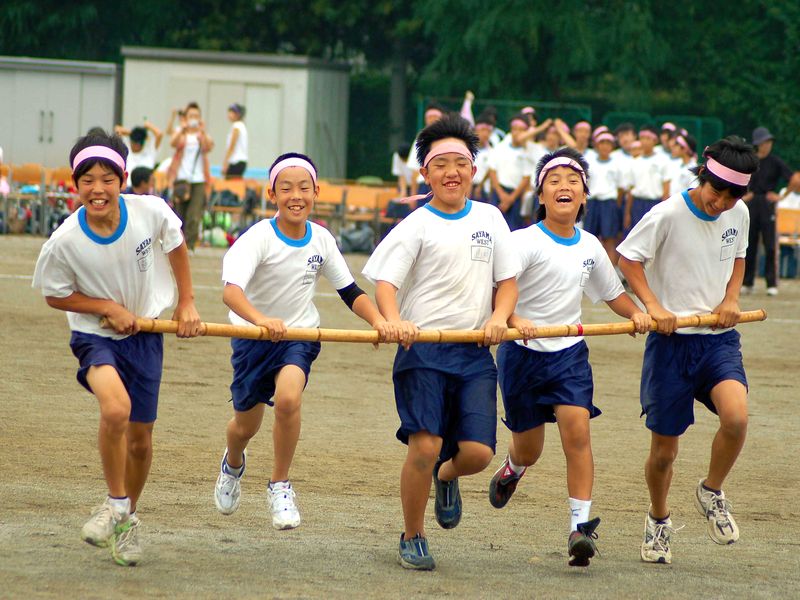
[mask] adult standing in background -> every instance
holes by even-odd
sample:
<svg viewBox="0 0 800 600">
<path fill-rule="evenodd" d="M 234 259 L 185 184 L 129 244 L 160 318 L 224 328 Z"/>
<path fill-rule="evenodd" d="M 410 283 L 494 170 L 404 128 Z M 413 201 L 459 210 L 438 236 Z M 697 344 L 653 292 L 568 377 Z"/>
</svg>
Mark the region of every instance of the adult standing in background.
<svg viewBox="0 0 800 600">
<path fill-rule="evenodd" d="M 766 127 L 757 127 L 752 133 L 752 143 L 756 148 L 759 161 L 759 170 L 751 176 L 748 193 L 742 199 L 747 203 L 750 214 L 750 226 L 742 293 L 747 294 L 752 293 L 756 274 L 759 236 L 763 243 L 765 254 L 765 275 L 768 296 L 778 295 L 777 260 L 776 205 L 781 198 L 776 191 L 781 180 L 787 181 L 789 190 L 800 190 L 800 173 L 793 173 L 782 159 L 771 153 L 774 141 L 774 137 Z"/>
<path fill-rule="evenodd" d="M 173 135 L 171 146 L 176 149 L 171 166 L 171 173 L 175 173 L 172 198 L 176 212 L 183 222 L 183 229 L 189 251 L 193 252 L 198 237 L 200 222 L 205 205 L 210 179 L 210 170 L 208 154 L 214 147 L 214 142 L 206 132 L 199 106 L 196 102 L 190 102 L 185 109 L 185 122 Z"/>
<path fill-rule="evenodd" d="M 222 174 L 227 179 L 241 178 L 246 168 L 248 159 L 248 132 L 243 120 L 245 113 L 245 107 L 237 103 L 232 103 L 228 109 L 228 118 L 232 123 L 230 131 L 228 135 L 226 144 L 227 148 L 222 167 Z"/>
</svg>

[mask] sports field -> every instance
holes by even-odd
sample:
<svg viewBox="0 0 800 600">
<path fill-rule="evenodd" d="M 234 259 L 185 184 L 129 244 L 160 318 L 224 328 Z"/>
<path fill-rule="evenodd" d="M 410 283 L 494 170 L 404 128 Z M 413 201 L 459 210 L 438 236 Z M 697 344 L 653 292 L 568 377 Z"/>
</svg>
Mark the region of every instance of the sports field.
<svg viewBox="0 0 800 600">
<path fill-rule="evenodd" d="M 498 456 L 488 471 L 461 481 L 465 515 L 459 528 L 447 532 L 437 527 L 430 502 L 426 527 L 437 570 L 431 573 L 405 572 L 395 560 L 402 523 L 398 481 L 405 448 L 393 437 L 398 422 L 390 383 L 394 348 L 349 344 L 325 344 L 304 397 L 302 435 L 292 473 L 303 521 L 299 530 L 273 531 L 264 496 L 271 460 L 270 417 L 250 445 L 241 508 L 229 518 L 216 512 L 212 496 L 229 416 L 230 348 L 225 339 L 166 340 L 164 371 L 152 474 L 139 506 L 145 558 L 138 568 L 116 567 L 107 552 L 79 541 L 80 526 L 105 493 L 95 442 L 98 414 L 94 399 L 77 384 L 65 315 L 48 308 L 29 282 L 43 238 L 2 236 L 0 240 L 0 553 L 0 597 L 109 598 L 370 598 L 374 597 L 527 598 L 740 598 L 795 597 L 800 581 L 800 467 L 800 410 L 797 403 L 800 281 L 783 281 L 780 296 L 770 299 L 762 292 L 742 299 L 742 309 L 766 308 L 769 321 L 741 326 L 745 362 L 751 386 L 749 440 L 726 486 L 742 534 L 739 543 L 725 548 L 712 543 L 691 498 L 697 481 L 704 473 L 716 418 L 699 410 L 696 424 L 683 438 L 672 489 L 673 523 L 686 526 L 673 537 L 673 565 L 642 564 L 638 556 L 648 499 L 642 471 L 650 437 L 639 417 L 638 390 L 643 339 L 624 336 L 589 339 L 598 405 L 605 414 L 592 422 L 596 473 L 593 514 L 601 517 L 598 545 L 601 553 L 586 570 L 567 567 L 566 549 L 568 527 L 564 462 L 555 428 L 550 431 L 541 463 L 529 471 L 506 509 L 491 508 L 486 491 L 491 474 L 500 461 L 510 436 L 499 422 Z M 221 250 L 202 248 L 192 260 L 198 308 L 205 321 L 226 322 L 226 310 L 221 301 Z M 362 328 L 324 280 L 317 301 L 325 327 Z M 585 306 L 585 322 L 604 322 L 618 319 L 604 306 Z M 352 271 L 361 272 L 364 256 L 347 256 Z"/>
</svg>

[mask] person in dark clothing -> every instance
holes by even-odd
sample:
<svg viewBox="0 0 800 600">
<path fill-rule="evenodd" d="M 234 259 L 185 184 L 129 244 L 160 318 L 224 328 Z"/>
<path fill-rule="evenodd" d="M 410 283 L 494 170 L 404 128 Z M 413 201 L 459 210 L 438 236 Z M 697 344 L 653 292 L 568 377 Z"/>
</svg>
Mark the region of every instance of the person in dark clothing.
<svg viewBox="0 0 800 600">
<path fill-rule="evenodd" d="M 759 236 L 762 241 L 765 253 L 765 275 L 768 296 L 778 295 L 776 216 L 776 205 L 780 198 L 776 191 L 780 181 L 787 181 L 789 189 L 793 191 L 800 189 L 800 173 L 794 173 L 781 158 L 771 153 L 774 141 L 774 137 L 766 127 L 758 127 L 753 131 L 752 143 L 757 149 L 757 153 L 760 160 L 758 171 L 752 175 L 748 192 L 742 199 L 748 204 L 750 216 L 749 240 L 746 257 L 745 272 L 742 289 L 743 294 L 752 293 L 757 269 L 757 259 Z"/>
</svg>

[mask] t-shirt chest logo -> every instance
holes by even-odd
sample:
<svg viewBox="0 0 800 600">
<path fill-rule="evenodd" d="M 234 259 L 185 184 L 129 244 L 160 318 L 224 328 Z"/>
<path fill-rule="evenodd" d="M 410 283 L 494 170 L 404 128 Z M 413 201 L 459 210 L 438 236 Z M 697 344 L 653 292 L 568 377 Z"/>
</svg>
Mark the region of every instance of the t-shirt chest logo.
<svg viewBox="0 0 800 600">
<path fill-rule="evenodd" d="M 473 261 L 490 262 L 492 254 L 493 244 L 493 238 L 487 231 L 479 230 L 473 233 L 471 237 L 471 257 Z"/>
<path fill-rule="evenodd" d="M 318 254 L 314 254 L 308 258 L 302 281 L 302 285 L 309 285 L 315 282 L 317 275 L 323 264 L 324 260 L 322 256 Z"/>
<path fill-rule="evenodd" d="M 152 238 L 147 238 L 140 242 L 136 248 L 136 256 L 138 267 L 140 272 L 144 272 L 151 268 L 154 260 L 152 244 Z"/>
<path fill-rule="evenodd" d="M 738 234 L 738 230 L 735 228 L 729 228 L 724 231 L 721 237 L 721 248 L 720 261 L 730 260 L 735 255 L 735 245 Z"/>
<path fill-rule="evenodd" d="M 580 287 L 585 287 L 588 281 L 590 276 L 596 265 L 596 261 L 592 258 L 588 258 L 583 261 L 580 282 Z"/>
</svg>

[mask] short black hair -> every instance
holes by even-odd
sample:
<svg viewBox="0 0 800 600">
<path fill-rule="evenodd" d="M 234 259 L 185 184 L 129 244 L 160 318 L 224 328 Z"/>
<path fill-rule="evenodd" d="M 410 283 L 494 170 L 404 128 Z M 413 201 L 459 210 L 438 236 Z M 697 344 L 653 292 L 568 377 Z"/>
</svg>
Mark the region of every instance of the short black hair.
<svg viewBox="0 0 800 600">
<path fill-rule="evenodd" d="M 742 138 L 733 134 L 718 141 L 707 147 L 703 153 L 703 157 L 712 158 L 724 166 L 741 173 L 752 174 L 759 169 L 759 160 L 754 147 L 749 144 Z M 718 192 L 730 191 L 731 196 L 739 198 L 747 192 L 747 186 L 737 185 L 720 178 L 708 170 L 703 163 L 691 170 L 698 178 L 700 185 L 708 183 Z"/>
<path fill-rule="evenodd" d="M 437 102 L 431 101 L 426 105 L 424 113 L 430 110 L 437 110 L 444 115 L 450 112 L 446 108 Z"/>
<path fill-rule="evenodd" d="M 655 125 L 651 124 L 644 124 L 639 128 L 639 132 L 640 134 L 645 131 L 646 131 L 653 133 L 657 139 L 660 133 L 660 130 L 655 127 Z"/>
<path fill-rule="evenodd" d="M 419 165 L 424 166 L 424 159 L 430 151 L 432 144 L 440 139 L 455 138 L 464 142 L 473 159 L 477 152 L 479 140 L 470 123 L 459 115 L 452 113 L 446 115 L 441 119 L 425 128 L 418 134 L 416 145 L 416 154 Z"/>
<path fill-rule="evenodd" d="M 614 135 L 618 137 L 620 133 L 629 132 L 636 133 L 636 130 L 632 122 L 623 122 L 618 125 L 614 130 Z"/>
<path fill-rule="evenodd" d="M 71 150 L 69 157 L 69 164 L 72 165 L 77 154 L 82 150 L 91 146 L 105 146 L 115 151 L 121 156 L 123 160 L 126 160 L 128 155 L 128 149 L 121 137 L 115 134 L 112 135 L 99 128 L 93 128 L 97 132 L 79 138 Z M 84 161 L 73 172 L 73 181 L 77 184 L 78 179 L 95 165 L 99 163 L 105 168 L 113 172 L 119 178 L 121 183 L 124 184 L 124 172 L 116 163 L 104 158 L 92 158 Z"/>
<path fill-rule="evenodd" d="M 189 110 L 193 108 L 198 110 L 199 111 L 200 111 L 200 107 L 198 103 L 195 101 L 190 101 L 186 106 L 184 110 L 184 113 L 188 112 Z"/>
<path fill-rule="evenodd" d="M 90 135 L 105 134 L 105 129 L 99 126 L 93 126 L 88 130 L 86 135 Z"/>
<path fill-rule="evenodd" d="M 476 125 L 480 124 L 484 124 L 489 125 L 493 127 L 494 123 L 489 116 L 482 113 L 482 114 L 478 116 L 475 120 Z"/>
<path fill-rule="evenodd" d="M 407 160 L 409 154 L 411 149 L 411 144 L 406 142 L 402 142 L 396 147 L 396 152 L 402 160 Z"/>
<path fill-rule="evenodd" d="M 526 115 L 521 113 L 517 113 L 512 116 L 509 120 L 509 128 L 514 120 L 520 120 L 526 123 L 527 123 L 529 127 L 531 124 L 531 119 Z"/>
<path fill-rule="evenodd" d="M 581 153 L 573 148 L 567 147 L 563 147 L 545 155 L 539 160 L 536 170 L 536 192 L 537 196 L 541 196 L 542 190 L 542 185 L 539 185 L 539 176 L 542 170 L 547 163 L 556 158 L 565 157 L 572 159 L 580 165 L 586 175 L 586 182 L 589 178 L 589 164 Z M 542 221 L 546 216 L 546 208 L 541 201 L 537 211 L 537 221 Z M 580 220 L 584 212 L 584 207 L 582 204 L 575 219 Z M 584 191 L 589 195 L 589 188 L 587 183 L 584 183 Z"/>
<path fill-rule="evenodd" d="M 293 152 L 289 152 L 281 155 L 277 157 L 271 165 L 268 172 L 270 174 L 272 170 L 277 164 L 285 159 L 292 158 L 299 158 L 309 162 L 317 173 L 317 179 L 318 177 L 318 171 L 317 167 L 314 163 L 311 158 L 304 154 L 300 153 Z M 275 189 L 273 184 L 273 191 Z"/>
<path fill-rule="evenodd" d="M 132 188 L 136 188 L 142 184 L 149 182 L 153 172 L 153 170 L 147 167 L 140 166 L 136 168 L 132 171 L 130 175 Z"/>
<path fill-rule="evenodd" d="M 144 144 L 147 136 L 147 130 L 143 127 L 137 126 L 131 129 L 129 137 L 132 143 Z"/>
</svg>

